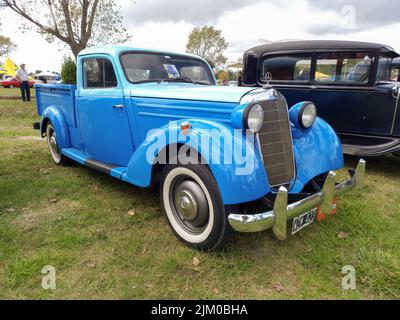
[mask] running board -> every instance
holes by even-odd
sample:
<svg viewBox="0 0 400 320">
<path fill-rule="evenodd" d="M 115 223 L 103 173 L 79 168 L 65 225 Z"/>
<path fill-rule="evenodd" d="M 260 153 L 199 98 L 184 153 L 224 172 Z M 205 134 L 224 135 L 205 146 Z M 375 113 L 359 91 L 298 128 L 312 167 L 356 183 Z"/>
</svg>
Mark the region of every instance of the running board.
<svg viewBox="0 0 400 320">
<path fill-rule="evenodd" d="M 128 168 L 112 164 L 105 163 L 88 158 L 84 153 L 75 148 L 65 148 L 61 150 L 62 154 L 75 161 L 90 168 L 106 174 L 121 180 L 124 173 L 125 173 Z"/>
<path fill-rule="evenodd" d="M 118 167 L 117 165 L 114 165 L 100 162 L 95 160 L 89 159 L 85 161 L 84 164 L 85 165 L 90 168 L 106 174 L 111 175 L 112 170 Z"/>
<path fill-rule="evenodd" d="M 382 156 L 382 155 L 395 153 L 400 151 L 400 139 L 396 138 L 387 138 L 371 136 L 366 136 L 339 134 L 339 136 L 343 145 L 343 153 L 349 155 L 367 157 Z"/>
</svg>

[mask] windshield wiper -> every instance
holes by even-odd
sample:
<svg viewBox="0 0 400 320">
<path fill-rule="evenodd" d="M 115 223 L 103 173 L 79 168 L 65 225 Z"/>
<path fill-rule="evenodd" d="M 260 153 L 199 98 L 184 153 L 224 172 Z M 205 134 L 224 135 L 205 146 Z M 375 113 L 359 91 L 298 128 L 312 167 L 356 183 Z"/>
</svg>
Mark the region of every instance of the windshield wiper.
<svg viewBox="0 0 400 320">
<path fill-rule="evenodd" d="M 195 82 L 191 79 L 187 77 L 178 77 L 174 78 L 167 78 L 163 79 L 163 81 L 170 82 L 184 82 L 193 83 Z"/>
<path fill-rule="evenodd" d="M 163 79 L 163 81 L 170 82 L 185 82 L 194 84 L 207 85 L 211 84 L 203 81 L 197 81 L 190 79 L 192 78 L 186 77 L 178 77 L 176 78 L 169 78 Z"/>
<path fill-rule="evenodd" d="M 155 79 L 150 79 L 133 82 L 136 84 L 148 83 L 155 82 L 159 83 L 164 82 L 182 82 L 195 84 L 204 85 L 209 85 L 211 84 L 203 81 L 195 81 L 187 77 L 179 77 L 175 78 L 171 78 Z"/>
<path fill-rule="evenodd" d="M 133 82 L 135 84 L 139 84 L 146 83 L 157 82 L 161 83 L 160 82 L 164 81 L 164 79 L 149 79 L 145 80 L 137 81 Z"/>
</svg>

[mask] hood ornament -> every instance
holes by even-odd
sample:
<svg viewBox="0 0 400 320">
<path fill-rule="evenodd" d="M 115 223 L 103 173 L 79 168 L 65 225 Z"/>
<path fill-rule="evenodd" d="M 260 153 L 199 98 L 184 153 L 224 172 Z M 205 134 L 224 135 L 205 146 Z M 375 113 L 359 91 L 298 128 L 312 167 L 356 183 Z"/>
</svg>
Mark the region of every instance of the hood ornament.
<svg viewBox="0 0 400 320">
<path fill-rule="evenodd" d="M 270 81 L 272 81 L 272 73 L 270 72 L 266 72 L 264 76 L 264 79 L 266 82 L 267 83 L 263 85 L 263 88 L 265 89 L 269 89 L 273 86 L 270 85 Z"/>
</svg>

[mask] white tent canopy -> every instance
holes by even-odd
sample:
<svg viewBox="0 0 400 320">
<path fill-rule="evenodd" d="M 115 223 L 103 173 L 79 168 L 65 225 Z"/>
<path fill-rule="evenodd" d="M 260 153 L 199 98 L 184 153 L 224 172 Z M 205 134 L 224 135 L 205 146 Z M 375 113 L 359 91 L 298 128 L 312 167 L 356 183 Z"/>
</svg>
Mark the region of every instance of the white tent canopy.
<svg viewBox="0 0 400 320">
<path fill-rule="evenodd" d="M 49 72 L 42 72 L 40 73 L 39 73 L 33 76 L 36 78 L 37 76 L 37 78 L 42 77 L 56 78 L 60 75 Z"/>
</svg>

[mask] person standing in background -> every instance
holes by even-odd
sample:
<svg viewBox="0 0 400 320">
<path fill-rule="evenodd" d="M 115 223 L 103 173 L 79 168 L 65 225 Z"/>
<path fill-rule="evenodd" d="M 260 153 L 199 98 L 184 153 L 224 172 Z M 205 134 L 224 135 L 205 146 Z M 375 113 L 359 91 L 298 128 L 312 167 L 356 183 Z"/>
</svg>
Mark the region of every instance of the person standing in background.
<svg viewBox="0 0 400 320">
<path fill-rule="evenodd" d="M 17 72 L 16 75 L 17 80 L 20 82 L 20 86 L 22 98 L 23 101 L 30 101 L 30 94 L 29 79 L 29 75 L 25 68 L 26 65 L 25 64 L 21 64 L 20 67 Z"/>
</svg>

